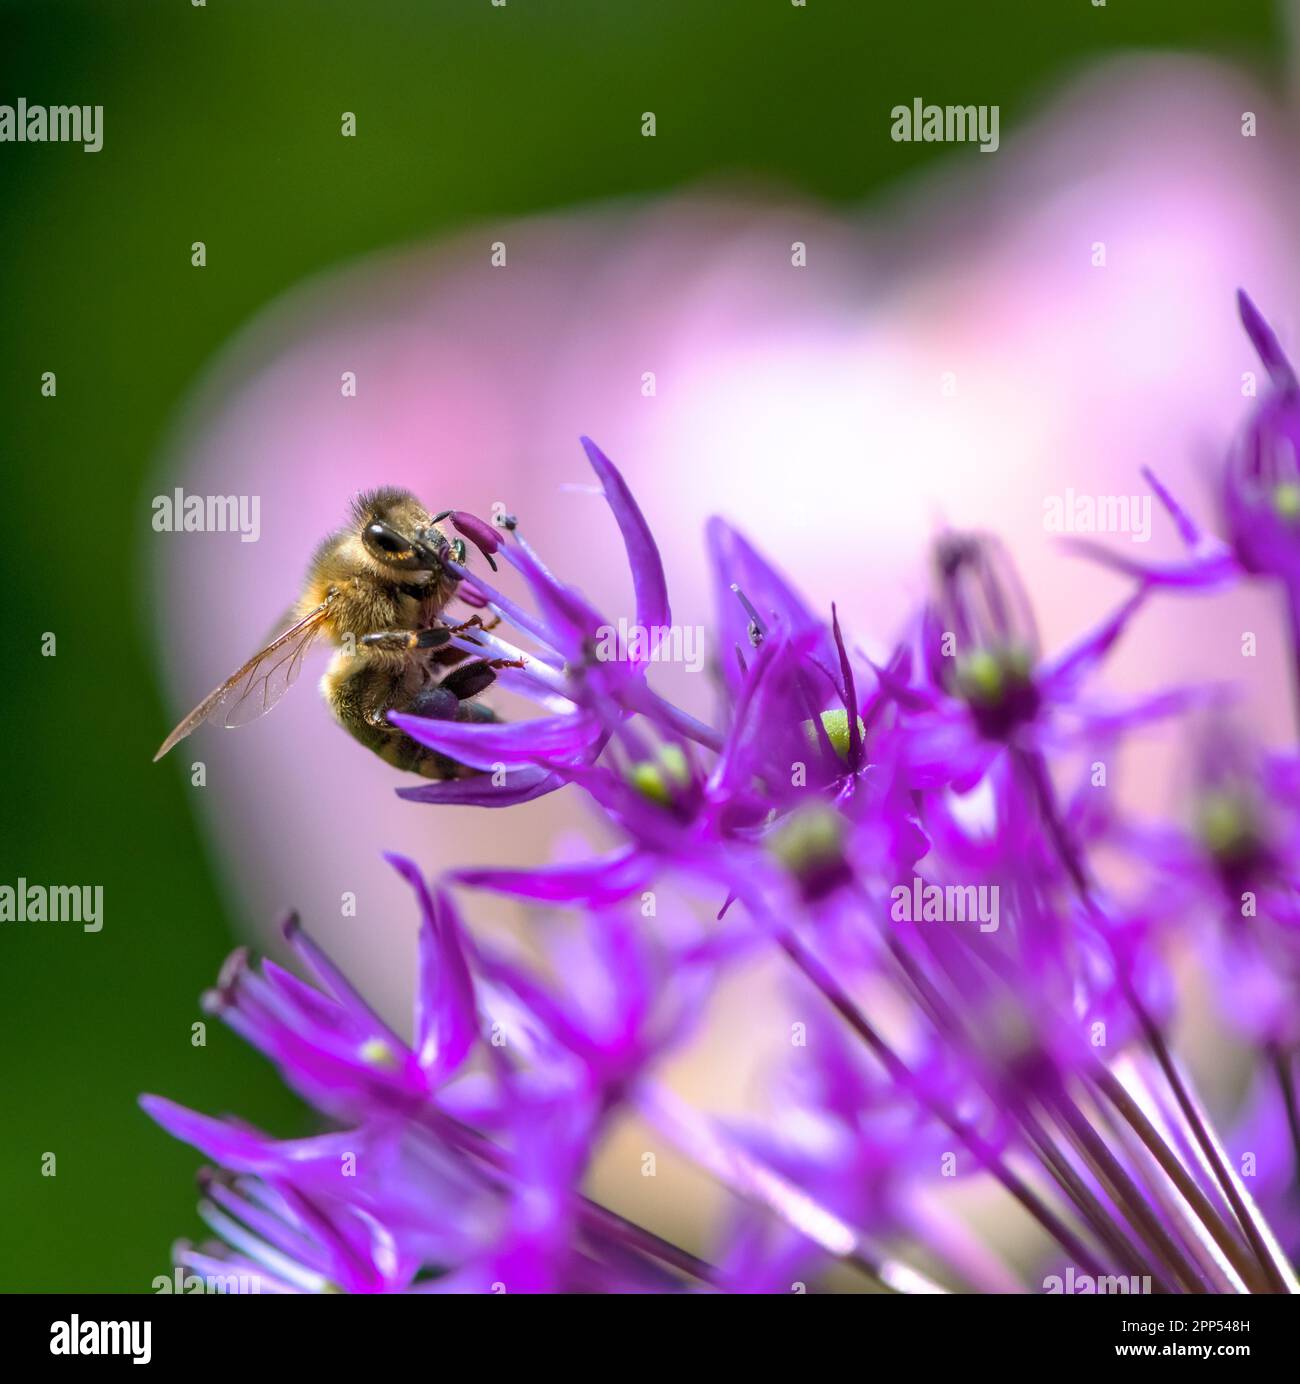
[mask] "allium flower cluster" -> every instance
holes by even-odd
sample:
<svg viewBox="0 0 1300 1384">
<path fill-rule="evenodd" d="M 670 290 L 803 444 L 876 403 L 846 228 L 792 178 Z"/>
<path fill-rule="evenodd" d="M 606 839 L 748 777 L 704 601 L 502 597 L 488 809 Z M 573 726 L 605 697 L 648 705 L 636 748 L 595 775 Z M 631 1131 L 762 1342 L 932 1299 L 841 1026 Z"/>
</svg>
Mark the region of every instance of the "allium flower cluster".
<svg viewBox="0 0 1300 1384">
<path fill-rule="evenodd" d="M 1295 1049 L 1300 1042 L 1300 763 L 1227 732 L 1221 692 L 1160 686 L 1124 702 L 1099 687 L 1107 658 L 1139 610 L 1163 592 L 1264 575 L 1300 591 L 1300 387 L 1273 334 L 1243 295 L 1243 318 L 1272 382 L 1223 471 L 1224 540 L 1210 538 L 1152 477 L 1190 552 L 1186 563 L 1145 567 L 1094 549 L 1132 585 L 1111 615 L 1064 650 L 1044 651 L 1012 558 L 991 535 L 944 532 L 933 545 L 934 594 L 881 660 L 868 657 L 832 607 L 819 611 L 744 537 L 719 518 L 710 523 L 717 715 L 706 725 L 651 687 L 655 650 L 673 631 L 665 573 L 650 528 L 619 471 L 591 441 L 582 442 L 625 544 L 642 638 L 621 659 L 602 656 L 610 616 L 546 565 L 516 523 L 455 519 L 483 555 L 522 577 L 522 598 L 460 565 L 461 593 L 486 621 L 456 640 L 467 656 L 511 661 L 501 684 L 535 703 L 539 714 L 506 722 L 392 717 L 415 740 L 480 772 L 398 791 L 419 805 L 503 810 L 562 789 L 585 795 L 618 842 L 608 853 L 517 868 L 441 870 L 389 857 L 409 884 L 421 942 L 409 1038 L 379 1017 L 294 919 L 284 935 L 309 979 L 237 951 L 205 1001 L 321 1113 L 321 1133 L 291 1141 L 146 1096 L 147 1112 L 211 1159 L 201 1209 L 214 1240 L 177 1246 L 177 1261 L 196 1272 L 258 1273 L 265 1288 L 293 1291 L 787 1291 L 855 1276 L 891 1291 L 1065 1291 L 1064 1284 L 1137 1282 L 1152 1292 L 1297 1292 Z M 691 1044 L 720 982 L 766 954 L 789 975 L 791 1038 L 750 1118 L 723 1118 L 682 1099 L 662 1070 Z M 633 1118 L 724 1186 L 730 1210 L 686 1248 L 592 1196 L 590 1172 L 608 1136 Z M 1218 1130 L 1169 1038 L 1179 1001 L 1173 954 L 1199 958 L 1257 1070 L 1251 1105 L 1239 1130 Z M 1117 811 L 1116 750 L 1135 730 L 1169 717 L 1200 725 L 1197 790 L 1185 821 L 1150 823 Z M 475 890 L 529 900 L 536 944 L 529 964 L 477 938 L 461 916 Z M 1012 1210 L 1016 1236 L 979 1235 L 966 1209 L 984 1198 Z"/>
</svg>

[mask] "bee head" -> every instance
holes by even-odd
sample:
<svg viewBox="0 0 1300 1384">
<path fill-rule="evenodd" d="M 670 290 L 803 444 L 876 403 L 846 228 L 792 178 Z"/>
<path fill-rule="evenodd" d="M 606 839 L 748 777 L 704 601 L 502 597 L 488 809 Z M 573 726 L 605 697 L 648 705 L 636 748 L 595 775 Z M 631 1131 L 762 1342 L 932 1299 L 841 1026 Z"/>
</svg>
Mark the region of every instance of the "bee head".
<svg viewBox="0 0 1300 1384">
<path fill-rule="evenodd" d="M 441 570 L 443 556 L 449 548 L 447 539 L 436 527 L 428 513 L 415 497 L 408 492 L 397 488 L 385 488 L 358 496 L 353 511 L 361 543 L 369 559 L 383 571 L 410 573 L 422 572 L 435 573 Z"/>
</svg>

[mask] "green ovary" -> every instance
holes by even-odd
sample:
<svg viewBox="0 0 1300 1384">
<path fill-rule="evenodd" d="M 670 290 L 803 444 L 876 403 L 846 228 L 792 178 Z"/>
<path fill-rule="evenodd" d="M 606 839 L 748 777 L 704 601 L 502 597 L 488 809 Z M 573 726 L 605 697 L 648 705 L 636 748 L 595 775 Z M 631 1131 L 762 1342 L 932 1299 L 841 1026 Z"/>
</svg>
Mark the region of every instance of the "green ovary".
<svg viewBox="0 0 1300 1384">
<path fill-rule="evenodd" d="M 821 723 L 832 746 L 839 757 L 847 761 L 851 740 L 847 711 L 842 708 L 823 711 L 820 715 Z M 811 747 L 816 748 L 820 742 L 814 722 L 810 718 L 801 724 Z M 866 726 L 859 716 L 857 722 L 860 739 L 865 740 Z"/>
<path fill-rule="evenodd" d="M 628 772 L 629 781 L 643 796 L 654 802 L 667 806 L 672 802 L 674 789 L 688 786 L 690 782 L 690 770 L 684 751 L 677 745 L 665 745 L 659 751 L 656 759 L 641 761 L 631 766 Z"/>
</svg>

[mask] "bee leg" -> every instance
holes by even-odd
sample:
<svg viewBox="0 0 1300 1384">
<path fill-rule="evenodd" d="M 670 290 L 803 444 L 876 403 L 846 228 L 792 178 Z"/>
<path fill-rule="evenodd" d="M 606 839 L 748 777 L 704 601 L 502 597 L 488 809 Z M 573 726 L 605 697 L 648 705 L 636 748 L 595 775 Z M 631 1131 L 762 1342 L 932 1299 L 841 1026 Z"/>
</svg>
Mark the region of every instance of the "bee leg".
<svg viewBox="0 0 1300 1384">
<path fill-rule="evenodd" d="M 476 661 L 457 668 L 442 679 L 437 690 L 446 689 L 462 701 L 466 701 L 487 689 L 496 679 L 496 671 L 502 668 L 524 666 L 522 660 L 495 659 Z"/>
<path fill-rule="evenodd" d="M 461 649 L 451 645 L 447 645 L 430 652 L 427 660 L 430 665 L 441 667 L 449 667 L 474 657 L 468 650 Z"/>
<path fill-rule="evenodd" d="M 410 701 L 408 705 L 400 709 L 407 714 L 437 720 L 456 720 L 461 709 L 461 701 L 455 692 L 443 685 L 422 688 Z"/>
<path fill-rule="evenodd" d="M 502 623 L 502 617 L 498 615 L 493 617 L 491 621 L 485 624 L 480 616 L 476 614 L 465 621 L 452 627 L 454 633 L 461 633 L 474 627 L 489 633 Z"/>
<path fill-rule="evenodd" d="M 360 647 L 383 652 L 404 652 L 420 649 L 435 649 L 446 645 L 453 635 L 453 629 L 446 626 L 437 626 L 419 630 L 403 630 L 399 629 L 376 631 L 363 635 L 358 642 Z"/>
<path fill-rule="evenodd" d="M 462 700 L 456 693 L 447 688 L 445 682 L 435 687 L 426 687 L 414 696 L 408 705 L 400 709 L 407 714 L 441 720 L 454 720 L 464 722 L 497 722 L 501 719 L 488 707 L 482 704 Z"/>
<path fill-rule="evenodd" d="M 429 653 L 428 663 L 442 667 L 449 667 L 475 656 L 470 650 L 447 644 Z M 488 633 L 502 623 L 500 617 L 495 617 L 485 625 L 479 616 L 475 616 L 462 624 L 452 627 L 453 633 L 462 633 L 472 628 L 480 629 Z M 477 644 L 479 642 L 466 634 L 470 642 Z"/>
</svg>

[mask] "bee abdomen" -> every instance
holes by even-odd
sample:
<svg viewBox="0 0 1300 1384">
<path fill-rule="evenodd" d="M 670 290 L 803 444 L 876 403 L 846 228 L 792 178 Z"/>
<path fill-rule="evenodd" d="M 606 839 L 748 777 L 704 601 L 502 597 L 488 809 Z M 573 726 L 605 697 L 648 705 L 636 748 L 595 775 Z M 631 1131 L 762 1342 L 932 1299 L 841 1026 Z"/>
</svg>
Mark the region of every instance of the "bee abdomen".
<svg viewBox="0 0 1300 1384">
<path fill-rule="evenodd" d="M 430 715 L 432 719 L 453 719 L 457 721 L 494 722 L 500 719 L 491 709 L 478 703 L 459 701 L 449 692 L 435 687 L 426 690 L 412 702 L 410 713 L 417 715 Z M 397 759 L 383 756 L 397 767 L 435 779 L 467 778 L 481 772 L 421 745 L 403 733 L 399 738 L 412 748 L 414 755 L 408 762 L 399 763 Z"/>
<path fill-rule="evenodd" d="M 383 760 L 399 770 L 416 773 L 431 779 L 446 780 L 473 776 L 477 771 L 420 744 L 407 735 L 396 732 L 372 748 Z"/>
</svg>

